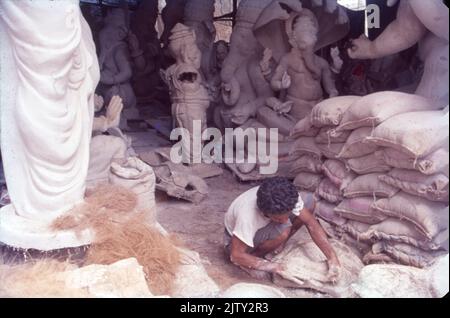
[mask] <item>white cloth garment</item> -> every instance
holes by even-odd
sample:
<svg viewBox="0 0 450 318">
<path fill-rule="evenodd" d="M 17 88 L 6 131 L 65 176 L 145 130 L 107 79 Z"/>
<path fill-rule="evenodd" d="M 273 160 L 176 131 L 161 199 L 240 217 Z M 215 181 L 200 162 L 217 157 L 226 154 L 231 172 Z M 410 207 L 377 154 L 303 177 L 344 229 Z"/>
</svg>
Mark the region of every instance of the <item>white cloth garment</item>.
<svg viewBox="0 0 450 318">
<path fill-rule="evenodd" d="M 225 215 L 225 227 L 230 236 L 235 236 L 247 245 L 253 248 L 254 246 L 253 240 L 257 231 L 262 228 L 268 225 L 271 221 L 270 219 L 264 216 L 257 206 L 257 192 L 260 187 L 255 187 L 238 196 L 232 203 Z M 304 205 L 303 201 L 300 195 L 296 206 L 292 212 L 294 215 L 298 216 L 303 209 Z"/>
</svg>

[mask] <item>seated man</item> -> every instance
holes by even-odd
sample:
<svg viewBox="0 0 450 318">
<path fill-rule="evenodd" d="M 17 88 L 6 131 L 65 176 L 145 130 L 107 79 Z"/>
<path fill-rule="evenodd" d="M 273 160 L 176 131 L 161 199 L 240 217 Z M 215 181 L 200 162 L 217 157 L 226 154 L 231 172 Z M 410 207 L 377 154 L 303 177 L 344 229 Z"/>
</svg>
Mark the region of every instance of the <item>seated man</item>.
<svg viewBox="0 0 450 318">
<path fill-rule="evenodd" d="M 301 198 L 295 186 L 287 179 L 279 177 L 266 180 L 260 187 L 252 188 L 239 196 L 231 205 L 225 215 L 225 247 L 230 256 L 231 262 L 248 272 L 252 276 L 258 278 L 267 277 L 268 273 L 279 273 L 284 270 L 280 264 L 263 259 L 268 253 L 279 253 L 284 247 L 289 238 L 297 232 L 301 226 L 306 225 L 311 237 L 327 258 L 329 267 L 328 277 L 332 282 L 338 279 L 340 271 L 340 264 L 335 252 L 329 242 L 323 229 L 312 213 L 315 203 L 313 197 Z"/>
</svg>

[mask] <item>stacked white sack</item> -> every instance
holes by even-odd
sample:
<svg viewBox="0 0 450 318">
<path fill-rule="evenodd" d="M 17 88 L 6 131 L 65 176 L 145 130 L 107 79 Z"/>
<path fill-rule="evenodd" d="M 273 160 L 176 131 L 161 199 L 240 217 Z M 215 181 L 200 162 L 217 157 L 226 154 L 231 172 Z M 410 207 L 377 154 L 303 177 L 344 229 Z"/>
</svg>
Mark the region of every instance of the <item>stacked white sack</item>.
<svg viewBox="0 0 450 318">
<path fill-rule="evenodd" d="M 415 95 L 389 91 L 369 95 L 364 97 L 346 96 L 328 99 L 315 106 L 311 114 L 296 125 L 291 134 L 296 140 L 290 155 L 297 158 L 292 168 L 296 176 L 294 183 L 300 190 L 313 191 L 320 200 L 315 209 L 316 215 L 333 225 L 335 234 L 358 247 L 367 263 L 392 261 L 419 267 L 427 266 L 448 247 L 448 114 L 436 109 L 425 98 Z"/>
</svg>

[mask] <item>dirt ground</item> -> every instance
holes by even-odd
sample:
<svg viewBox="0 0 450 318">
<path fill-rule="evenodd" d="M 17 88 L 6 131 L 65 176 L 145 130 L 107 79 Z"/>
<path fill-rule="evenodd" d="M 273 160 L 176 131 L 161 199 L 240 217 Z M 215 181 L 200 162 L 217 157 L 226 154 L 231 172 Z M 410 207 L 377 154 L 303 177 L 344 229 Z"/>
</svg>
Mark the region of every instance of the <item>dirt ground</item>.
<svg viewBox="0 0 450 318">
<path fill-rule="evenodd" d="M 269 281 L 262 282 L 253 278 L 230 262 L 225 255 L 223 247 L 224 221 L 224 215 L 232 201 L 241 193 L 259 184 L 256 183 L 241 183 L 225 168 L 222 176 L 206 179 L 209 186 L 210 193 L 204 201 L 197 205 L 187 202 L 167 197 L 164 193 L 157 192 L 157 210 L 158 220 L 166 230 L 178 236 L 185 244 L 189 248 L 199 253 L 206 263 L 205 267 L 209 275 L 219 286 L 223 290 L 237 283 L 258 283 L 277 287 Z M 289 289 L 279 288 L 287 297 L 324 297 L 324 295 L 309 291 L 298 289 Z"/>
</svg>

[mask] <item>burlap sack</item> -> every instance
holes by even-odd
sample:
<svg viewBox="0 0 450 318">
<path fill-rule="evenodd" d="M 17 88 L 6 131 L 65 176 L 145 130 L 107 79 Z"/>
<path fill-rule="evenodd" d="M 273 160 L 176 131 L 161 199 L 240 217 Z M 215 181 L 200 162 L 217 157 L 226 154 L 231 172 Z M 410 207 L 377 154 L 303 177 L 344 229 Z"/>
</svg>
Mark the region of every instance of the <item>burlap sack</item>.
<svg viewBox="0 0 450 318">
<path fill-rule="evenodd" d="M 313 192 L 315 192 L 321 181 L 323 177 L 322 175 L 304 172 L 300 172 L 296 177 L 293 182 L 293 184 L 298 188 L 296 189 L 303 190 Z"/>
<path fill-rule="evenodd" d="M 364 255 L 366 255 L 371 249 L 372 243 L 370 242 L 363 241 L 352 236 L 349 231 L 349 227 L 347 227 L 346 232 L 344 232 L 338 240 L 342 242 L 351 248 L 358 255 L 361 260 L 363 260 Z M 350 222 L 356 222 L 354 221 L 347 221 Z M 362 224 L 364 223 L 359 223 Z"/>
<path fill-rule="evenodd" d="M 377 150 L 378 146 L 374 144 L 369 143 L 365 143 L 366 138 L 370 136 L 372 131 L 372 127 L 363 127 L 355 130 L 351 133 L 341 151 L 338 156 L 340 158 L 345 158 L 345 159 L 362 157 L 363 156 L 374 153 Z"/>
<path fill-rule="evenodd" d="M 434 202 L 402 192 L 400 192 L 391 198 L 377 200 L 372 206 L 376 210 L 385 215 L 403 220 L 408 221 L 415 225 L 419 232 L 426 236 L 429 240 L 433 240 L 440 232 L 448 228 L 449 207 L 446 204 L 438 202 Z"/>
<path fill-rule="evenodd" d="M 399 151 L 392 148 L 385 148 L 380 154 L 381 156 L 387 164 L 395 168 L 399 168 L 412 170 L 416 170 L 424 174 L 429 175 L 440 173 L 443 173 L 448 176 L 449 164 L 449 153 L 448 149 L 441 148 L 433 152 L 427 156 L 423 158 L 414 158 L 407 155 Z"/>
<path fill-rule="evenodd" d="M 400 151 L 413 158 L 422 158 L 428 155 L 447 144 L 449 139 L 449 116 L 442 111 L 426 111 L 422 112 L 413 112 L 397 115 L 389 119 L 378 126 L 370 137 L 367 137 L 366 141 L 376 145 L 393 148 Z"/>
<path fill-rule="evenodd" d="M 386 175 L 381 175 L 379 179 L 388 184 L 398 188 L 407 193 L 425 198 L 432 201 L 445 202 L 449 202 L 449 178 L 442 174 L 437 174 L 428 176 L 416 171 L 401 169 L 394 169 Z"/>
<path fill-rule="evenodd" d="M 347 220 L 337 215 L 334 211 L 335 205 L 327 202 L 325 201 L 320 201 L 315 204 L 317 205 L 316 206 L 314 212 L 315 215 L 328 222 L 341 227 L 342 226 L 347 222 Z"/>
<path fill-rule="evenodd" d="M 367 224 L 376 224 L 381 222 L 388 217 L 373 209 L 372 205 L 376 200 L 372 197 L 359 197 L 352 199 L 346 199 L 339 204 L 335 209 L 336 214 L 344 218 L 360 222 Z"/>
<path fill-rule="evenodd" d="M 383 253 L 374 254 L 372 251 L 371 246 L 369 252 L 365 253 L 362 259 L 363 263 L 367 265 L 374 264 L 395 264 L 395 260 L 387 254 Z"/>
<path fill-rule="evenodd" d="M 392 197 L 394 195 L 400 190 L 395 187 L 381 181 L 379 177 L 384 175 L 381 173 L 372 173 L 360 176 L 359 176 L 352 181 L 345 189 L 343 195 L 347 198 L 363 197 L 366 196 L 380 198 Z"/>
<path fill-rule="evenodd" d="M 307 155 L 312 156 L 319 160 L 321 159 L 322 153 L 318 147 L 317 146 L 314 140 L 314 137 L 301 137 L 297 139 L 296 140 L 292 146 L 290 153 L 290 156 L 297 156 L 299 157 L 303 155 Z"/>
<path fill-rule="evenodd" d="M 385 163 L 381 157 L 380 150 L 374 153 L 363 157 L 350 159 L 346 161 L 347 168 L 351 169 L 351 170 L 360 175 L 363 175 L 371 173 L 384 172 L 390 171 L 391 167 Z"/>
<path fill-rule="evenodd" d="M 324 220 L 323 218 L 318 217 L 316 218 L 319 223 L 320 224 L 327 235 L 328 239 L 329 238 L 340 240 L 341 237 L 343 233 L 341 227 L 337 226 L 330 222 Z"/>
<path fill-rule="evenodd" d="M 434 240 L 430 240 L 417 230 L 415 226 L 409 222 L 405 222 L 395 218 L 389 218 L 380 223 L 373 225 L 364 233 L 360 234 L 360 238 L 366 241 L 370 240 L 394 242 L 395 243 L 405 243 L 426 250 L 437 250 L 443 247 L 444 243 L 448 240 L 448 230 L 439 233 Z"/>
<path fill-rule="evenodd" d="M 311 115 L 311 122 L 314 126 L 318 127 L 331 126 L 335 126 L 339 125 L 344 114 L 351 105 L 362 97 L 355 96 L 341 96 L 327 99 L 317 104 L 313 109 Z"/>
<path fill-rule="evenodd" d="M 388 298 L 441 298 L 448 294 L 449 290 L 449 254 L 440 257 L 434 262 L 432 266 L 425 269 L 414 268 L 414 267 L 395 264 L 389 265 L 373 265 L 364 267 L 356 283 L 352 285 L 352 289 L 361 297 L 371 298 L 375 297 Z M 380 253 L 375 255 L 384 255 Z"/>
<path fill-rule="evenodd" d="M 417 268 L 395 264 L 376 264 L 363 267 L 356 283 L 352 284 L 352 289 L 359 297 L 364 298 L 430 298 L 434 297 L 435 293 L 431 292 L 425 274 L 425 270 Z M 370 254 L 364 258 L 368 263 L 374 261 L 378 263 L 389 263 L 393 260 L 388 256 L 382 253 L 378 254 Z"/>
<path fill-rule="evenodd" d="M 307 137 L 312 137 L 316 136 L 319 132 L 321 128 L 313 127 L 311 122 L 310 120 L 310 116 L 306 116 L 306 117 L 297 122 L 295 126 L 292 129 L 290 133 L 290 137 L 292 138 Z"/>
<path fill-rule="evenodd" d="M 293 163 L 290 172 L 292 175 L 296 175 L 301 172 L 307 172 L 319 174 L 323 170 L 321 169 L 322 165 L 322 161 L 317 158 L 318 157 L 307 155 L 303 155 L 296 159 Z"/>
<path fill-rule="evenodd" d="M 331 133 L 331 128 L 329 127 L 322 127 L 316 137 L 315 138 L 315 142 L 318 144 L 328 144 L 326 145 L 333 143 L 345 143 L 352 132 L 353 131 L 343 131 L 334 135 L 335 136 L 331 136 L 330 131 Z"/>
<path fill-rule="evenodd" d="M 328 178 L 324 178 L 319 185 L 316 191 L 317 196 L 331 203 L 338 203 L 342 201 L 343 199 L 341 192 L 337 186 L 329 179 Z"/>
<path fill-rule="evenodd" d="M 401 243 L 396 243 L 381 242 L 374 244 L 372 249 L 375 254 L 384 253 L 388 255 L 397 262 L 401 264 L 421 268 L 427 267 L 433 264 L 438 257 L 446 254 L 448 252 L 442 250 L 438 251 L 425 251 L 416 247 L 409 245 Z"/>
<path fill-rule="evenodd" d="M 335 130 L 353 130 L 360 127 L 375 127 L 390 118 L 398 114 L 416 111 L 425 111 L 435 109 L 431 103 L 426 98 L 413 94 L 408 94 L 400 92 L 388 91 L 384 91 L 364 96 L 356 101 L 348 108 L 343 117 L 340 126 Z"/>
<path fill-rule="evenodd" d="M 365 242 L 370 242 L 372 241 L 368 240 L 361 239 L 361 234 L 367 232 L 370 227 L 370 224 L 365 223 L 354 220 L 349 220 L 342 226 L 342 230 L 349 234 L 351 237 L 358 241 Z"/>
<path fill-rule="evenodd" d="M 290 288 L 304 288 L 311 289 L 337 297 L 346 297 L 350 296 L 350 284 L 354 282 L 357 278 L 359 273 L 364 266 L 358 256 L 347 246 L 335 240 L 329 240 L 336 253 L 341 264 L 342 270 L 340 278 L 337 283 L 334 284 L 327 279 L 328 265 L 324 254 L 313 241 L 301 242 L 293 242 L 289 243 L 282 253 L 276 256 L 273 261 L 285 264 L 286 269 L 279 275 L 274 275 L 274 283 L 279 286 Z"/>
<path fill-rule="evenodd" d="M 342 150 L 345 144 L 343 143 L 320 144 L 319 144 L 317 142 L 316 146 L 321 152 L 324 157 L 330 159 L 337 159 L 339 154 Z"/>
<path fill-rule="evenodd" d="M 356 174 L 346 168 L 345 164 L 339 160 L 335 160 L 329 159 L 324 162 L 322 166 L 322 171 L 335 185 L 339 187 L 340 191 L 345 191 L 346 187 L 356 178 Z"/>
<path fill-rule="evenodd" d="M 350 247 L 355 254 L 361 259 L 370 251 L 372 246 L 372 242 L 366 242 L 359 239 L 358 235 L 368 229 L 369 225 L 354 221 L 349 220 L 341 226 L 337 226 L 320 218 L 319 217 L 319 222 L 324 229 L 327 234 L 330 238 L 338 240 L 343 243 Z"/>
</svg>

